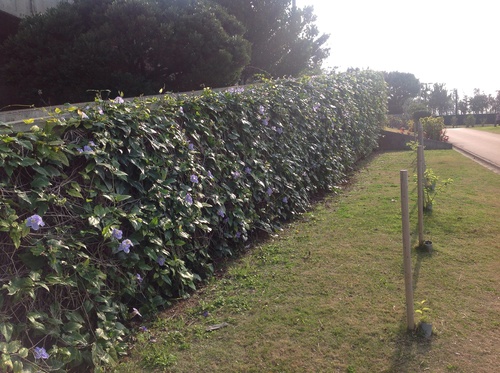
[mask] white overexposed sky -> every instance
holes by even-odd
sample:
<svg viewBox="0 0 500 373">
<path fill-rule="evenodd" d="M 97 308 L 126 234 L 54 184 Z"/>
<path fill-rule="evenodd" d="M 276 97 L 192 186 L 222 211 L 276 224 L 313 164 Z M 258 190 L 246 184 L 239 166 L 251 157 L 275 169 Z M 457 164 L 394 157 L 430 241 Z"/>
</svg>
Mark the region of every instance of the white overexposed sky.
<svg viewBox="0 0 500 373">
<path fill-rule="evenodd" d="M 330 57 L 324 62 L 324 67 L 337 67 L 341 72 L 350 67 L 383 71 L 396 71 L 413 74 L 422 83 L 444 83 L 449 92 L 457 88 L 460 97 L 473 95 L 473 89 L 478 88 L 485 93 L 496 96 L 496 91 L 500 89 L 500 3 L 496 0 L 478 0 L 461 2 L 454 0 L 296 0 L 299 9 L 309 4 L 313 6 L 320 32 L 330 34 L 328 45 L 330 49 Z"/>
</svg>

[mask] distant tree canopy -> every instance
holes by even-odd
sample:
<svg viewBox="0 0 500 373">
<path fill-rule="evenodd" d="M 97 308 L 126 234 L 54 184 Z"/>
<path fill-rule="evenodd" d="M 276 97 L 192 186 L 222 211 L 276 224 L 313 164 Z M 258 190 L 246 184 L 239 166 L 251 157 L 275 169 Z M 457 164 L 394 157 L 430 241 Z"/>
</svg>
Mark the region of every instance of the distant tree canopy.
<svg viewBox="0 0 500 373">
<path fill-rule="evenodd" d="M 273 77 L 294 76 L 307 69 L 314 69 L 320 67 L 321 63 L 329 54 L 329 50 L 324 46 L 330 35 L 320 34 L 314 23 L 316 19 L 312 7 L 306 7 L 302 9 L 294 8 L 291 0 L 212 0 L 225 8 L 229 13 L 234 15 L 246 28 L 245 37 L 252 45 L 251 61 L 244 71 L 244 80 L 257 73 L 267 74 Z"/>
<path fill-rule="evenodd" d="M 155 94 L 163 87 L 168 91 L 183 91 L 232 85 L 241 79 L 243 70 L 248 75 L 264 71 L 275 77 L 285 75 L 295 76 L 305 69 L 317 67 L 329 53 L 322 46 L 329 36 L 323 35 L 319 37 L 311 7 L 293 12 L 289 1 L 269 0 L 256 1 L 166 0 L 76 0 L 72 3 L 65 2 L 41 15 L 32 16 L 22 20 L 18 33 L 6 40 L 0 47 L 0 77 L 9 90 L 9 103 L 52 104 L 91 100 L 98 90 L 125 91 L 126 95 Z"/>
<path fill-rule="evenodd" d="M 431 92 L 429 96 L 428 104 L 430 108 L 435 114 L 440 115 L 445 115 L 451 110 L 452 106 L 451 96 L 446 89 L 444 84 L 435 83 Z"/>
<path fill-rule="evenodd" d="M 397 72 L 384 72 L 384 78 L 388 86 L 389 95 L 388 106 L 389 114 L 402 114 L 404 111 L 404 105 L 407 100 L 418 96 L 420 92 L 420 82 L 413 74 Z"/>
</svg>

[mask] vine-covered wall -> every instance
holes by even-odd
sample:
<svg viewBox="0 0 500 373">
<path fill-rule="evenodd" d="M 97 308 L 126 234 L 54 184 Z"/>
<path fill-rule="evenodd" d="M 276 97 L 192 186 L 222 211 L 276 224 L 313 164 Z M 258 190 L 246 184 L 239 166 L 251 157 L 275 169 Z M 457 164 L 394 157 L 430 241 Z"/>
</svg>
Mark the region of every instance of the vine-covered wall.
<svg viewBox="0 0 500 373">
<path fill-rule="evenodd" d="M 313 195 L 330 190 L 343 180 L 356 161 L 370 154 L 375 147 L 385 115 L 387 99 L 383 77 L 372 71 L 355 71 L 298 80 L 278 80 L 217 93 L 207 89 L 201 96 L 169 96 L 125 102 L 119 97 L 113 100 L 99 100 L 85 108 L 57 109 L 44 126 L 33 127 L 29 132 L 0 134 L 0 264 L 0 331 L 1 369 L 44 371 L 72 366 L 84 370 L 115 363 L 126 350 L 126 337 L 134 320 L 168 306 L 172 299 L 185 296 L 213 272 L 213 258 L 234 255 L 258 231 L 272 232 L 280 223 L 306 210 Z"/>
</svg>

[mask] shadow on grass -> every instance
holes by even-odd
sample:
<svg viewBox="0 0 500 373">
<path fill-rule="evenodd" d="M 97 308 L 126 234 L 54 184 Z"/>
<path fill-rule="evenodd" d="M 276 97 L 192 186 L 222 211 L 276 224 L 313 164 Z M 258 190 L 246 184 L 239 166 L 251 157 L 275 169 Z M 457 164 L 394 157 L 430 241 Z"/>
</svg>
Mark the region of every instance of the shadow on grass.
<svg viewBox="0 0 500 373">
<path fill-rule="evenodd" d="M 387 372 L 396 373 L 408 373 L 418 371 L 415 369 L 423 368 L 421 365 L 425 355 L 427 355 L 432 348 L 432 338 L 426 338 L 419 335 L 414 331 L 409 331 L 406 326 L 406 318 L 404 317 L 400 325 L 400 329 L 394 341 L 395 347 L 391 366 Z"/>
<path fill-rule="evenodd" d="M 401 321 L 399 330 L 394 339 L 394 352 L 391 366 L 387 372 L 396 373 L 404 373 L 415 372 L 423 360 L 422 357 L 426 355 L 432 348 L 432 338 L 426 338 L 419 335 L 416 330 L 408 330 L 407 325 L 406 314 Z M 417 233 L 417 227 L 412 233 L 412 247 L 417 253 L 417 259 L 412 272 L 412 282 L 413 292 L 417 288 L 420 271 L 423 261 L 432 257 L 432 252 L 424 252 L 416 248 L 418 234 Z"/>
</svg>

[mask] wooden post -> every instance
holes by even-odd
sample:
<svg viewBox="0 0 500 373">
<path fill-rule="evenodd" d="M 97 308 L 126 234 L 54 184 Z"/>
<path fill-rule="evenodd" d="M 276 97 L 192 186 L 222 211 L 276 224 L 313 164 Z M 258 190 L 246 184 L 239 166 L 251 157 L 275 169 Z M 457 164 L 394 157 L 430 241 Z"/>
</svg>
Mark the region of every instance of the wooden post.
<svg viewBox="0 0 500 373">
<path fill-rule="evenodd" d="M 418 202 L 418 234 L 419 246 L 422 246 L 424 241 L 424 221 L 423 217 L 424 211 L 424 157 L 423 146 L 419 144 L 417 154 L 417 176 Z"/>
<path fill-rule="evenodd" d="M 423 146 L 424 145 L 423 141 L 423 128 L 420 119 L 417 119 L 417 124 L 416 122 L 418 133 L 418 144 Z"/>
<path fill-rule="evenodd" d="M 408 330 L 412 330 L 415 328 L 414 315 L 413 290 L 412 279 L 411 256 L 410 224 L 409 213 L 408 181 L 408 175 L 407 170 L 400 170 L 401 196 L 402 223 L 403 253 L 403 257 L 405 280 L 406 309 L 407 313 L 407 326 Z"/>
</svg>

